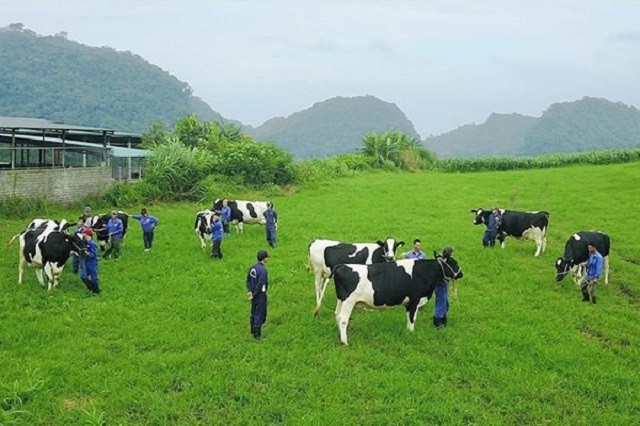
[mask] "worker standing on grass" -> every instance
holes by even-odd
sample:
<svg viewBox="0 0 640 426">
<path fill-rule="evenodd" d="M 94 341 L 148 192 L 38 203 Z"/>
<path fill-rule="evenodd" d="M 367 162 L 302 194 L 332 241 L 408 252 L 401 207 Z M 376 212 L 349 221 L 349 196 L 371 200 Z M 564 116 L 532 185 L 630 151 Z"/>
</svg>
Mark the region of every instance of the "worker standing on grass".
<svg viewBox="0 0 640 426">
<path fill-rule="evenodd" d="M 268 253 L 264 250 L 257 251 L 257 263 L 250 268 L 247 274 L 246 285 L 248 298 L 251 303 L 250 323 L 251 333 L 256 340 L 262 340 L 261 327 L 266 322 L 267 312 L 268 273 L 265 265 L 268 258 Z"/>
</svg>

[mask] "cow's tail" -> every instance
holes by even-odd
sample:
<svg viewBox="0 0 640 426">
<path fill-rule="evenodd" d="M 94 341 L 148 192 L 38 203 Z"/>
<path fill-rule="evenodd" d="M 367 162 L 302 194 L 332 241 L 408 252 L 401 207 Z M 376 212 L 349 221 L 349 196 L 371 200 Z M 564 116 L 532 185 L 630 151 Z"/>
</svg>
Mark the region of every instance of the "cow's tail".
<svg viewBox="0 0 640 426">
<path fill-rule="evenodd" d="M 316 308 L 314 309 L 313 314 L 317 317 L 321 308 L 322 301 L 327 287 L 329 282 L 330 282 L 333 277 L 335 272 L 340 265 L 336 265 L 332 270 L 329 276 L 324 280 L 320 294 L 320 296 L 317 302 Z"/>
<path fill-rule="evenodd" d="M 11 245 L 17 237 L 18 237 L 24 233 L 22 232 L 20 233 L 15 235 L 7 242 L 7 246 Z"/>
</svg>

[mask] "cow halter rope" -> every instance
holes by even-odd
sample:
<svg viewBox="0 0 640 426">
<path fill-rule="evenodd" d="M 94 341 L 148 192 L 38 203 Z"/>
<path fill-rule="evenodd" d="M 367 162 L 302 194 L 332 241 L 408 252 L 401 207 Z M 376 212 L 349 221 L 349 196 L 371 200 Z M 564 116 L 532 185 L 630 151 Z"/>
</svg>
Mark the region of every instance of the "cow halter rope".
<svg viewBox="0 0 640 426">
<path fill-rule="evenodd" d="M 563 272 L 560 272 L 556 273 L 556 278 L 558 278 L 560 276 L 564 277 L 571 272 L 571 267 L 569 263 L 567 263 Z"/>
<path fill-rule="evenodd" d="M 438 263 L 440 266 L 443 273 L 444 279 L 447 281 L 455 280 L 460 272 L 461 272 L 461 268 L 459 266 L 458 272 L 454 271 L 452 267 L 445 261 L 444 261 L 442 257 L 438 257 L 437 259 Z M 447 277 L 445 273 L 444 266 L 445 265 L 446 265 L 453 275 L 453 277 Z"/>
</svg>

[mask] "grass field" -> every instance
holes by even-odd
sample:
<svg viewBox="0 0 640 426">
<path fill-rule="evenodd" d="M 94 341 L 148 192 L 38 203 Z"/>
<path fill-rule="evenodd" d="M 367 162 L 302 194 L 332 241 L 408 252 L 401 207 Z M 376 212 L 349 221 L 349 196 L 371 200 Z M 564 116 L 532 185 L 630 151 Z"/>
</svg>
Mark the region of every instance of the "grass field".
<svg viewBox="0 0 640 426">
<path fill-rule="evenodd" d="M 271 250 L 269 314 L 262 343 L 251 339 L 244 280 L 257 250 L 266 246 L 263 228 L 247 226 L 243 235 L 233 235 L 223 241 L 224 260 L 215 263 L 201 250 L 193 229 L 194 213 L 207 205 L 181 204 L 147 206 L 161 221 L 152 253 L 143 253 L 140 226 L 132 222 L 121 260 L 100 262 L 102 295 L 88 299 L 80 279 L 65 269 L 60 288 L 49 293 L 38 285 L 33 271 L 27 271 L 24 284 L 17 285 L 18 245 L 0 247 L 0 423 L 55 425 L 86 424 L 167 424 L 240 425 L 249 424 L 414 425 L 527 424 L 640 424 L 640 284 L 637 279 L 640 268 L 640 163 L 604 166 L 578 166 L 556 169 L 464 174 L 374 174 L 336 182 L 273 199 L 280 218 L 277 249 Z M 391 236 L 406 241 L 408 250 L 414 237 L 421 237 L 426 253 L 451 243 L 466 277 L 459 282 L 459 301 L 452 301 L 447 329 L 434 330 L 432 300 L 420 311 L 415 333 L 407 332 L 405 310 L 354 311 L 349 327 L 350 347 L 341 347 L 333 314 L 336 293 L 330 287 L 319 318 L 311 316 L 315 301 L 312 275 L 305 269 L 307 244 L 316 237 L 367 242 Z M 554 263 L 572 232 L 597 228 L 610 234 L 612 243 L 610 285 L 600 285 L 598 305 L 581 303 L 581 294 L 569 279 L 556 284 Z M 473 226 L 470 209 L 495 205 L 511 209 L 550 211 L 547 252 L 534 259 L 535 243 L 508 239 L 506 249 L 483 250 L 481 246 L 482 227 Z M 6 241 L 25 226 L 31 218 L 2 221 L 0 240 Z M 53 217 L 72 219 L 80 212 L 60 211 Z M 131 214 L 142 206 L 126 207 Z"/>
</svg>

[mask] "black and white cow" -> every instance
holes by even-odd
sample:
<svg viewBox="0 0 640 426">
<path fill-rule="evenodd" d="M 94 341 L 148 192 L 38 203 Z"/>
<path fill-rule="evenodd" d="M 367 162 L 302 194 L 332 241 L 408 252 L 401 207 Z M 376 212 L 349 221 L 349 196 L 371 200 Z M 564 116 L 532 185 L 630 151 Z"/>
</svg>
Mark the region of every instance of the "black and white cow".
<svg viewBox="0 0 640 426">
<path fill-rule="evenodd" d="M 505 240 L 507 236 L 532 240 L 536 243 L 536 249 L 535 256 L 539 256 L 541 252 L 545 251 L 547 242 L 546 237 L 548 227 L 549 213 L 544 211 L 529 212 L 515 211 L 500 209 L 502 217 L 502 222 L 498 230 L 497 238 L 500 242 L 502 248 L 505 248 Z M 475 214 L 474 225 L 486 224 L 493 211 L 480 208 L 471 210 Z"/>
<path fill-rule="evenodd" d="M 403 259 L 396 262 L 392 262 L 368 265 L 339 265 L 335 267 L 332 273 L 338 298 L 335 313 L 341 341 L 344 345 L 348 345 L 347 334 L 347 328 L 352 311 L 357 307 L 367 307 L 375 309 L 381 309 L 401 305 L 405 306 L 407 317 L 407 329 L 414 332 L 418 309 L 427 303 L 432 297 L 436 285 L 444 280 L 458 279 L 463 277 L 463 273 L 456 260 L 452 257 L 444 258 L 439 256 L 432 260 Z"/>
<path fill-rule="evenodd" d="M 254 201 L 232 200 L 228 200 L 228 205 L 231 209 L 231 221 L 235 226 L 238 233 L 243 232 L 243 223 L 266 225 L 266 220 L 263 213 L 267 211 L 267 205 L 271 202 L 265 201 Z M 217 211 L 221 211 L 223 206 L 222 199 L 216 199 L 213 204 L 213 210 Z"/>
<path fill-rule="evenodd" d="M 309 244 L 308 251 L 308 264 L 313 271 L 315 279 L 316 300 L 317 304 L 314 314 L 317 315 L 320 301 L 325 290 L 333 267 L 339 264 L 367 264 L 380 263 L 390 261 L 394 261 L 397 249 L 405 244 L 403 241 L 398 242 L 393 238 L 389 237 L 384 242 L 379 240 L 375 243 L 344 243 L 332 240 L 316 239 Z"/>
<path fill-rule="evenodd" d="M 99 214 L 92 217 L 92 228 L 96 236 L 97 242 L 102 252 L 106 249 L 109 242 L 109 234 L 106 229 L 106 225 L 111 218 L 111 214 Z M 124 241 L 127 232 L 128 226 L 128 216 L 125 212 L 117 211 L 117 218 L 121 219 L 123 226 L 123 231 L 122 240 Z"/>
<path fill-rule="evenodd" d="M 567 274 L 573 273 L 575 283 L 579 284 L 582 278 L 583 272 L 583 268 L 582 264 L 588 260 L 589 254 L 587 245 L 591 242 L 594 244 L 598 252 L 603 256 L 604 262 L 604 266 L 605 284 L 608 284 L 610 243 L 610 238 L 607 234 L 597 231 L 581 231 L 572 235 L 566 242 L 563 256 L 558 258 L 555 264 L 557 273 L 556 276 L 556 281 L 561 282 Z"/>
<path fill-rule="evenodd" d="M 86 245 L 80 236 L 63 231 L 52 229 L 45 222 L 36 227 L 28 229 L 15 236 L 10 240 L 9 244 L 19 237 L 20 244 L 19 259 L 19 269 L 18 284 L 22 283 L 24 268 L 28 266 L 34 268 L 39 283 L 50 290 L 59 286 L 60 276 L 66 262 L 72 253 L 79 254 Z M 44 282 L 43 271 L 47 278 L 48 283 Z"/>
<path fill-rule="evenodd" d="M 196 215 L 194 227 L 194 231 L 199 238 L 201 243 L 201 248 L 203 251 L 206 247 L 206 242 L 207 240 L 211 241 L 211 226 L 213 222 L 213 211 L 208 209 L 201 211 L 197 212 Z"/>
<path fill-rule="evenodd" d="M 27 227 L 27 230 L 41 228 L 48 230 L 48 232 L 55 230 L 60 231 L 65 231 L 69 228 L 75 224 L 69 222 L 64 219 L 60 220 L 60 221 L 52 219 L 33 219 Z"/>
</svg>

